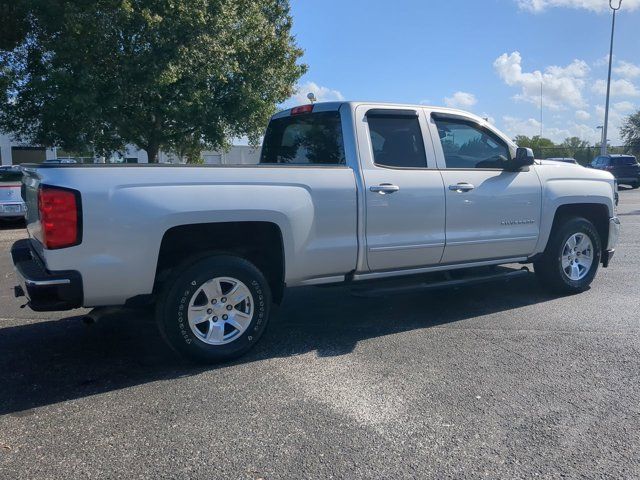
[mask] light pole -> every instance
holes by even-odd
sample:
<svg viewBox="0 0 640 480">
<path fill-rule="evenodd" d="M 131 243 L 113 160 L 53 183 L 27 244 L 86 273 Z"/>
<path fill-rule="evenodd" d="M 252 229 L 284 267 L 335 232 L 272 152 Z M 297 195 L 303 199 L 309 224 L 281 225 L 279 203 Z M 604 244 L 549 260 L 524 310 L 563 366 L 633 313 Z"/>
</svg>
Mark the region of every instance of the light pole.
<svg viewBox="0 0 640 480">
<path fill-rule="evenodd" d="M 613 55 L 613 46 L 615 26 L 616 13 L 621 7 L 622 0 L 617 0 L 617 7 L 613 6 L 616 0 L 609 0 L 610 7 L 613 11 L 611 37 L 609 58 L 609 62 L 607 86 L 606 96 L 605 115 L 603 133 L 603 141 L 601 145 L 601 155 L 607 155 L 607 142 L 609 109 L 611 78 Z"/>
<path fill-rule="evenodd" d="M 602 145 L 604 142 L 603 138 L 604 139 L 603 135 L 604 131 L 604 126 L 601 125 L 596 127 L 596 130 L 601 130 L 601 152 L 602 150 Z"/>
</svg>

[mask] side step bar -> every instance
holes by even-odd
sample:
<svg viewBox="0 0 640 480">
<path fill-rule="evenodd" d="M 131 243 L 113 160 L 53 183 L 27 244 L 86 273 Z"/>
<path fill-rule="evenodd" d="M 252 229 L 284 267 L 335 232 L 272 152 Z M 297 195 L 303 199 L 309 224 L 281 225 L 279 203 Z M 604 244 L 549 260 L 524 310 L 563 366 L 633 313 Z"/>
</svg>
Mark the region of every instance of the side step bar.
<svg viewBox="0 0 640 480">
<path fill-rule="evenodd" d="M 418 292 L 448 288 L 481 284 L 498 281 L 508 281 L 515 278 L 527 276 L 531 273 L 527 267 L 518 270 L 512 269 L 505 269 L 496 273 L 468 275 L 462 278 L 428 281 L 423 278 L 418 281 L 415 279 L 405 279 L 404 281 L 388 282 L 379 282 L 352 288 L 352 294 L 357 297 L 370 298 L 400 294 L 414 293 Z"/>
</svg>

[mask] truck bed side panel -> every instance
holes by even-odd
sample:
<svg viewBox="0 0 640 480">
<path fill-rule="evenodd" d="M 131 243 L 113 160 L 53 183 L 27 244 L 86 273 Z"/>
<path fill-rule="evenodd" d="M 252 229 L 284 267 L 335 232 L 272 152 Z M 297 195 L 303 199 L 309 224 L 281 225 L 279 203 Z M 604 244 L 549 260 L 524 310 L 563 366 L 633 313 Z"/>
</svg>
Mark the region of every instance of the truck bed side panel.
<svg viewBox="0 0 640 480">
<path fill-rule="evenodd" d="M 249 168 L 217 167 L 108 167 L 99 168 L 42 168 L 37 170 L 38 182 L 77 189 L 82 193 L 83 213 L 83 241 L 79 246 L 57 250 L 40 250 L 50 270 L 74 269 L 81 272 L 85 295 L 84 306 L 121 305 L 127 298 L 152 292 L 161 241 L 166 231 L 177 226 L 204 223 L 255 221 L 272 222 L 280 228 L 284 244 L 286 284 L 293 286 L 325 277 L 342 276 L 355 269 L 357 254 L 357 200 L 354 174 L 350 168 L 262 166 Z M 37 228 L 37 222 L 30 222 L 31 228 Z"/>
</svg>

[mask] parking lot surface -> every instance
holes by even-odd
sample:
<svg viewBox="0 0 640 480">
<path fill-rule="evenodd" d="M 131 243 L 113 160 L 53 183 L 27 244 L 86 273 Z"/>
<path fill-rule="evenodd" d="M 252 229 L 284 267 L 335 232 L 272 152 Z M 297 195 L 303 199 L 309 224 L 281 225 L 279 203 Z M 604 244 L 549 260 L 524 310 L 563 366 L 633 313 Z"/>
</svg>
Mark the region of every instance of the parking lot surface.
<svg viewBox="0 0 640 480">
<path fill-rule="evenodd" d="M 37 313 L 22 308 L 10 289 L 16 282 L 7 251 L 13 241 L 26 235 L 23 226 L 0 224 L 0 478 L 248 478 L 480 478 L 584 477 L 638 478 L 640 469 L 640 190 L 621 190 L 619 211 L 624 232 L 610 269 L 601 269 L 589 292 L 562 298 L 544 292 L 533 277 L 454 290 L 371 299 L 353 297 L 346 288 L 308 288 L 290 291 L 258 346 L 239 361 L 215 367 L 192 366 L 176 357 L 163 345 L 150 314 L 117 312 L 89 325 L 80 320 L 84 311 Z"/>
</svg>

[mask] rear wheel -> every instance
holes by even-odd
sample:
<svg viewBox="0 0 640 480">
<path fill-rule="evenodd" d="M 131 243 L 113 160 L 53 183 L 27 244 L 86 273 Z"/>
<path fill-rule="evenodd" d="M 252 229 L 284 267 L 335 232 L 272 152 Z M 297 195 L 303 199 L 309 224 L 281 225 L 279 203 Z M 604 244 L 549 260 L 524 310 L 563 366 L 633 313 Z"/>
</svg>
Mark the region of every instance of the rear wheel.
<svg viewBox="0 0 640 480">
<path fill-rule="evenodd" d="M 542 257 L 534 263 L 535 272 L 545 287 L 560 293 L 577 293 L 587 289 L 595 277 L 601 259 L 601 245 L 600 238 L 594 225 L 588 220 L 584 218 L 575 217 L 560 220 L 552 232 L 547 247 Z"/>
<path fill-rule="evenodd" d="M 192 360 L 209 363 L 231 359 L 246 353 L 258 340 L 264 331 L 269 317 L 271 295 L 268 283 L 260 271 L 251 263 L 238 257 L 220 255 L 208 257 L 186 265 L 167 283 L 157 307 L 157 321 L 164 338 L 178 353 Z"/>
</svg>

